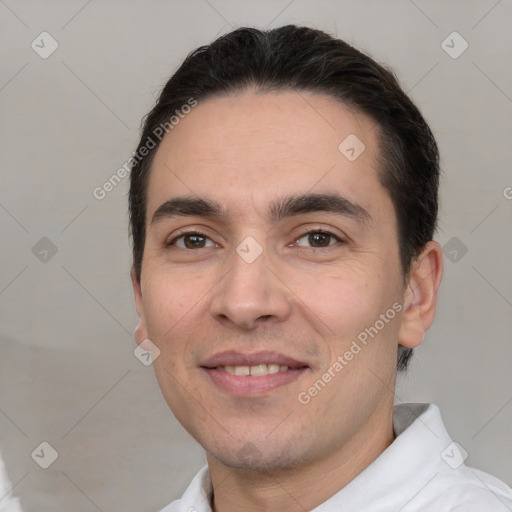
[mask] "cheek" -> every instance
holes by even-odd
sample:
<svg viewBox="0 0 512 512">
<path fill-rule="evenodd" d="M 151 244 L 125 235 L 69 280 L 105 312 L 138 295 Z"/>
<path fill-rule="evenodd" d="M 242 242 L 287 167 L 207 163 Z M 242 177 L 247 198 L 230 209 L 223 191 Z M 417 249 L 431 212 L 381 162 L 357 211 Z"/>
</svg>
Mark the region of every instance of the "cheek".
<svg viewBox="0 0 512 512">
<path fill-rule="evenodd" d="M 146 272 L 142 293 L 148 336 L 160 350 L 159 356 L 153 363 L 155 374 L 163 395 L 172 411 L 186 428 L 188 413 L 191 407 L 190 395 L 198 396 L 194 379 L 195 366 L 190 341 L 200 339 L 203 333 L 196 317 L 205 304 L 200 299 L 206 295 L 200 279 L 180 271 L 166 272 L 160 268 L 158 272 Z"/>
<path fill-rule="evenodd" d="M 304 315 L 308 315 L 311 323 L 326 342 L 326 349 L 331 362 L 347 351 L 355 340 L 366 341 L 367 345 L 361 344 L 361 352 L 354 359 L 368 363 L 371 359 L 386 360 L 393 357 L 397 328 L 399 320 L 392 307 L 399 296 L 396 276 L 379 268 L 376 263 L 363 265 L 354 260 L 350 265 L 314 274 L 301 273 L 295 277 L 293 288 L 297 296 L 305 303 L 302 307 Z M 389 312 L 393 313 L 386 316 L 385 321 L 381 320 L 381 316 Z"/>
<path fill-rule="evenodd" d="M 362 265 L 355 262 L 340 267 L 308 273 L 302 272 L 293 279 L 293 290 L 306 306 L 312 309 L 321 320 L 337 335 L 341 334 L 371 317 L 379 308 L 383 300 L 384 287 L 381 276 L 369 270 L 371 265 Z"/>
<path fill-rule="evenodd" d="M 150 275 L 149 271 L 142 290 L 144 310 L 149 336 L 161 349 L 166 345 L 165 341 L 171 339 L 179 340 L 182 336 L 183 331 L 190 322 L 190 318 L 201 308 L 201 299 L 204 295 L 204 284 L 200 277 L 187 275 L 176 272 L 155 272 Z M 179 337 L 175 333 L 180 333 Z M 178 345 L 173 342 L 173 346 Z"/>
</svg>

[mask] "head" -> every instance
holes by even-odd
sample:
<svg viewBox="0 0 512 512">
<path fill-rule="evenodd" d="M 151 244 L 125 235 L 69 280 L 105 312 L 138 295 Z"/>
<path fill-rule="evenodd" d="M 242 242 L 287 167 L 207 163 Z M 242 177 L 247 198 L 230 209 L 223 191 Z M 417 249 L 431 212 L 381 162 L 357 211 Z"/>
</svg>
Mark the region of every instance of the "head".
<svg viewBox="0 0 512 512">
<path fill-rule="evenodd" d="M 351 46 L 320 31 L 303 27 L 287 26 L 265 32 L 250 28 L 238 29 L 191 53 L 165 86 L 154 109 L 145 118 L 141 139 L 131 165 L 130 217 L 133 246 L 132 276 L 138 313 L 137 342 L 149 338 L 161 351 L 153 365 L 162 391 L 176 417 L 209 452 L 215 444 L 227 464 L 242 466 L 249 441 L 266 467 L 273 467 L 271 459 L 296 463 L 332 449 L 329 432 L 340 429 L 339 410 L 347 411 L 344 440 L 348 439 L 385 404 L 390 404 L 397 371 L 405 371 L 414 347 L 420 344 L 435 315 L 435 297 L 442 273 L 439 245 L 433 242 L 438 209 L 439 155 L 434 138 L 422 115 L 400 87 L 392 72 Z M 231 364 L 234 352 L 244 353 L 248 363 L 289 357 L 293 376 L 282 374 L 284 385 L 249 396 L 216 385 L 218 373 Z M 287 424 L 274 429 L 285 415 L 287 403 L 293 414 Z M 308 441 L 313 428 L 321 445 Z M 290 446 L 302 446 L 296 455 Z"/>
</svg>

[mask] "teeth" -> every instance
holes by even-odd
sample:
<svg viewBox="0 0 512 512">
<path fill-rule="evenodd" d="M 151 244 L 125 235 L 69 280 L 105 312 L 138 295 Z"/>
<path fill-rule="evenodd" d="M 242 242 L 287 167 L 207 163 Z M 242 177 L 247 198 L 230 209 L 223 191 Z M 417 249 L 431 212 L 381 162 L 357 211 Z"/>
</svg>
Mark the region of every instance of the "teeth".
<svg viewBox="0 0 512 512">
<path fill-rule="evenodd" d="M 280 366 L 276 364 L 268 364 L 267 367 L 268 374 L 273 374 L 279 372 Z"/>
<path fill-rule="evenodd" d="M 267 366 L 266 364 L 261 364 L 259 365 L 251 366 L 250 370 L 250 374 L 253 376 L 263 376 L 267 375 L 268 371 Z"/>
<path fill-rule="evenodd" d="M 250 373 L 250 367 L 248 366 L 235 366 L 234 369 L 235 375 L 242 376 L 248 376 Z"/>
<path fill-rule="evenodd" d="M 264 376 L 268 374 L 275 374 L 275 373 L 287 371 L 289 367 L 285 365 L 271 364 L 258 364 L 260 365 L 248 366 L 227 366 L 223 367 L 226 372 L 234 375 L 241 376 L 248 376 L 250 375 L 255 377 Z"/>
</svg>

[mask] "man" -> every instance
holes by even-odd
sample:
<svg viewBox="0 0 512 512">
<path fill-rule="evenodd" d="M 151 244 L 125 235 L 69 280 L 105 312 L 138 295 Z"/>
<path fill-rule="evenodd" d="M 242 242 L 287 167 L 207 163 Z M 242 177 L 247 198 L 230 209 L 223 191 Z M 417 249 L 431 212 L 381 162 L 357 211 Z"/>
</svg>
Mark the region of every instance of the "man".
<svg viewBox="0 0 512 512">
<path fill-rule="evenodd" d="M 438 408 L 432 404 L 392 404 L 397 371 L 405 370 L 413 349 L 419 345 L 433 320 L 443 264 L 441 246 L 434 239 L 438 206 L 439 155 L 433 135 L 416 107 L 402 91 L 392 73 L 347 44 L 311 28 L 288 26 L 265 32 L 249 28 L 238 29 L 191 53 L 167 84 L 144 124 L 142 137 L 131 163 L 130 216 L 134 258 L 132 278 L 139 321 L 135 340 L 153 354 L 155 372 L 164 397 L 178 420 L 206 451 L 208 465 L 199 472 L 181 499 L 164 508 L 165 512 L 296 511 L 512 511 L 512 492 L 503 482 L 463 464 L 463 455 L 444 429 Z"/>
</svg>

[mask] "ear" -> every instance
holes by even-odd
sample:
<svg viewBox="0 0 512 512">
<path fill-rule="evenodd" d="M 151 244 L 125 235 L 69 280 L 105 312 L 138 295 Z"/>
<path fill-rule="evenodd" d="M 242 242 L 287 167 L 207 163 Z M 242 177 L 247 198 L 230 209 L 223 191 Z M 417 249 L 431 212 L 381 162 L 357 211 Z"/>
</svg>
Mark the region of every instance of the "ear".
<svg viewBox="0 0 512 512">
<path fill-rule="evenodd" d="M 438 289 L 443 275 L 443 254 L 440 245 L 434 241 L 429 241 L 418 258 L 414 260 L 409 274 L 407 286 L 404 297 L 404 311 L 398 337 L 399 344 L 409 348 L 414 348 L 420 345 L 424 338 L 426 332 L 432 324 L 435 315 Z"/>
<path fill-rule="evenodd" d="M 131 275 L 132 284 L 137 313 L 138 317 L 138 321 L 136 327 L 134 331 L 134 336 L 137 343 L 139 345 L 146 339 L 148 338 L 147 328 L 144 313 L 142 301 L 142 297 L 141 284 L 137 276 L 134 268 L 132 267 L 130 275 Z"/>
</svg>

